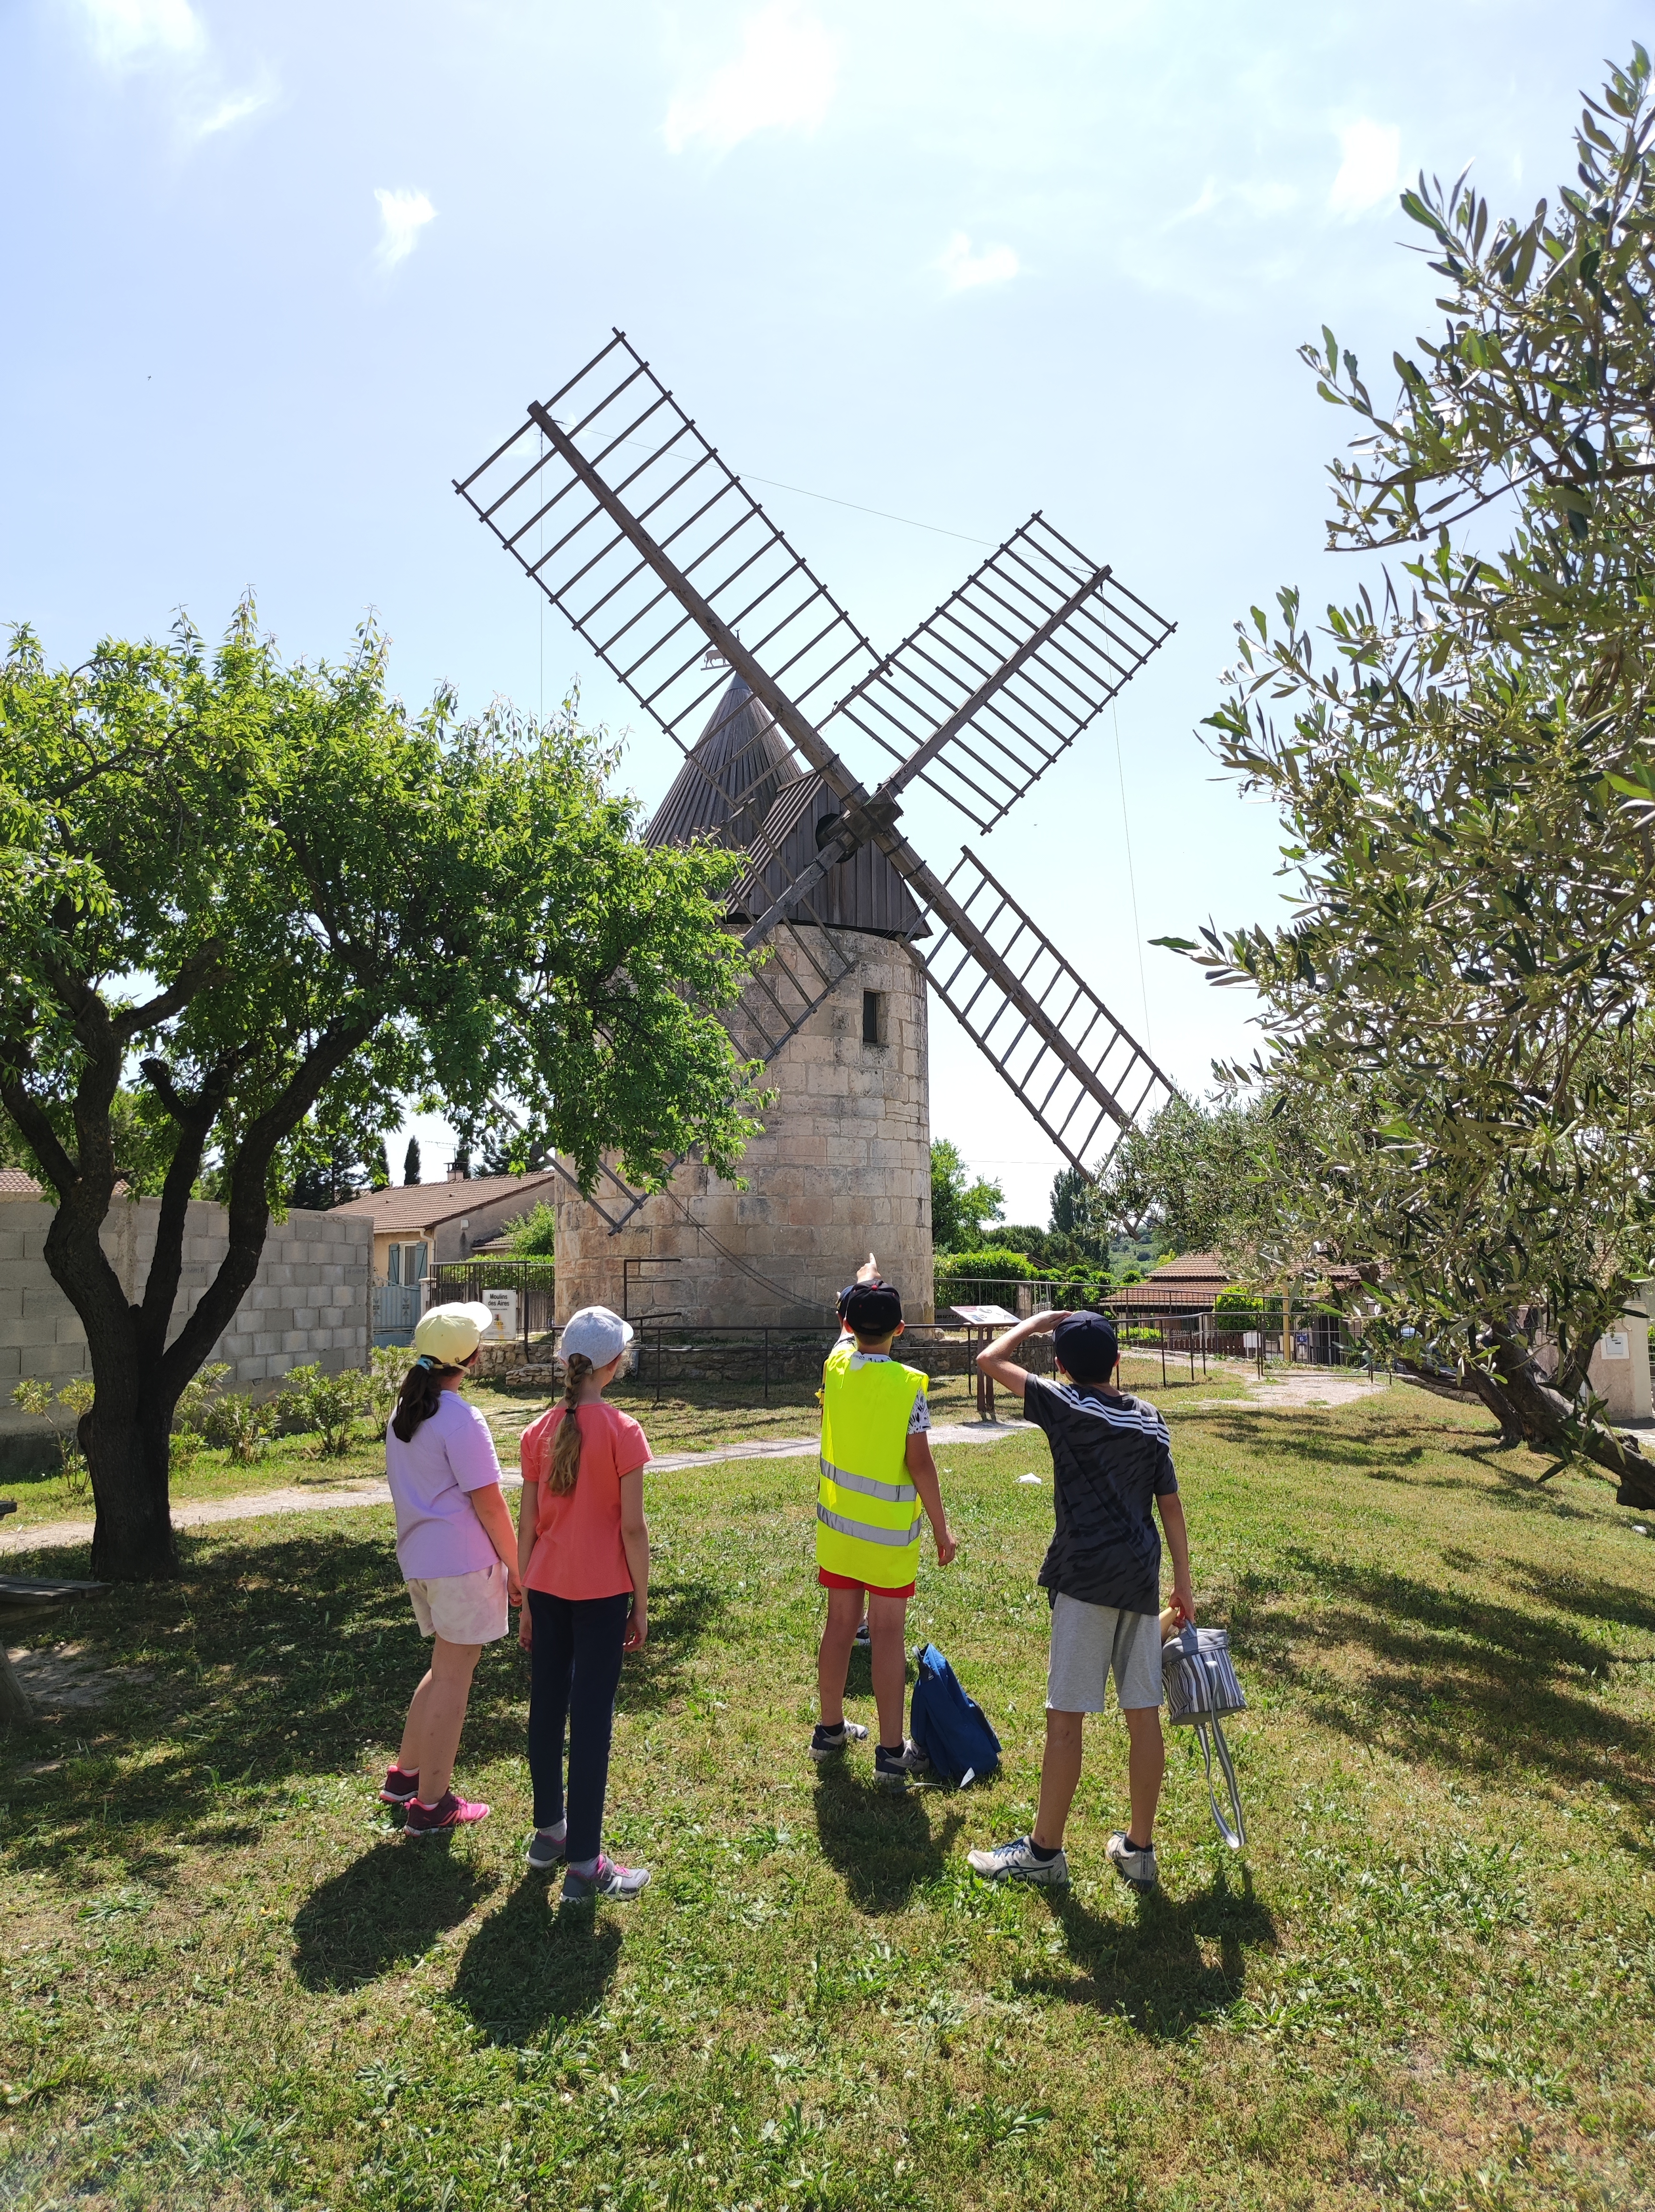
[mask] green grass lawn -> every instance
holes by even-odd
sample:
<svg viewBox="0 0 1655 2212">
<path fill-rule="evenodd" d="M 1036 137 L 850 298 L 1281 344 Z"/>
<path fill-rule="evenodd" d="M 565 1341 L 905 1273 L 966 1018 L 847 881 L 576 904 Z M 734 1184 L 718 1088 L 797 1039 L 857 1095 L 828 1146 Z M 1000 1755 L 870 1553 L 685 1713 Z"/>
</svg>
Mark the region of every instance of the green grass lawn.
<svg viewBox="0 0 1655 2212">
<path fill-rule="evenodd" d="M 1052 1507 L 1040 1438 L 943 1452 L 961 1559 L 923 1576 L 912 1626 L 947 1650 L 1001 1730 L 1006 1765 L 991 1784 L 892 1802 L 873 1792 L 865 1755 L 820 1776 L 805 1758 L 815 1630 L 809 1461 L 761 1462 L 656 1477 L 649 1495 L 658 1556 L 650 1649 L 625 1674 L 611 1790 L 610 1843 L 656 1873 L 638 1905 L 560 1917 L 555 1884 L 525 1872 L 524 1662 L 512 1646 L 484 1657 L 458 1778 L 495 1815 L 464 1838 L 406 1846 L 373 1794 L 422 1655 L 396 1573 L 385 1510 L 232 1525 L 185 1540 L 185 1579 L 86 1607 L 57 1632 L 114 1670 L 112 1701 L 8 1740 L 0 1833 L 0 2203 L 65 2207 L 661 2208 L 1137 2208 L 1650 2206 L 1655 2198 L 1655 1548 L 1602 1485 L 1565 1475 L 1537 1492 L 1532 1455 L 1497 1453 L 1481 1419 L 1400 1389 L 1336 1413 L 1219 1406 L 1173 1426 L 1203 1604 L 1231 1627 L 1252 1709 L 1233 1729 L 1252 1838 L 1244 1862 L 1218 1847 L 1190 1747 L 1174 1743 L 1161 1833 L 1162 1893 L 1140 1900 L 1108 1873 L 1101 1845 L 1124 1814 L 1124 1733 L 1113 1717 L 1092 1725 L 1064 1895 L 985 1890 L 964 1872 L 962 1850 L 1027 1825 L 1035 1790 L 1047 1613 L 1034 1583 Z M 75 1573 L 86 1554 L 61 1550 L 39 1565 Z"/>
</svg>

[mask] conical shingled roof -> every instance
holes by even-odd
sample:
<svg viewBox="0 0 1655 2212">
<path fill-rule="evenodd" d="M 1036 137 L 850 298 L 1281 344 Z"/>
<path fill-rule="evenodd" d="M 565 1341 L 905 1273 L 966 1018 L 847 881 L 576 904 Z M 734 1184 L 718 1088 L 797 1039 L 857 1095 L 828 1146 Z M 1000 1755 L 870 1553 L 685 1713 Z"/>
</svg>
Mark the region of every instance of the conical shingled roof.
<svg viewBox="0 0 1655 2212">
<path fill-rule="evenodd" d="M 794 921 L 906 939 L 930 933 L 916 902 L 888 859 L 873 845 L 864 845 L 848 860 L 834 867 L 792 914 Z M 820 775 L 813 774 L 784 788 L 767 815 L 754 848 L 754 867 L 732 891 L 731 912 L 738 920 L 749 921 L 767 908 L 785 885 L 803 875 L 818 857 L 817 825 L 838 817 L 839 805 Z"/>
<path fill-rule="evenodd" d="M 646 839 L 650 845 L 688 844 L 699 835 L 733 849 L 749 847 L 783 787 L 799 781 L 803 774 L 768 710 L 737 672 L 721 696 L 699 739 L 650 823 Z"/>
</svg>

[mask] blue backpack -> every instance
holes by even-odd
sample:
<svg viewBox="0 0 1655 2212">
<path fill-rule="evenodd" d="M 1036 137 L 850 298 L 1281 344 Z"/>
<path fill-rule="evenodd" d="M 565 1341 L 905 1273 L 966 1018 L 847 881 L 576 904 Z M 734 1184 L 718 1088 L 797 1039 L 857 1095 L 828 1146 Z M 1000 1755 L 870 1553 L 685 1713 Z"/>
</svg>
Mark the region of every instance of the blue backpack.
<svg viewBox="0 0 1655 2212">
<path fill-rule="evenodd" d="M 912 1698 L 911 1735 L 916 1746 L 928 1755 L 936 1775 L 958 1787 L 991 1774 L 1000 1763 L 1000 1741 L 978 1705 L 964 1692 L 949 1662 L 933 1644 L 915 1648 L 917 1672 Z"/>
</svg>

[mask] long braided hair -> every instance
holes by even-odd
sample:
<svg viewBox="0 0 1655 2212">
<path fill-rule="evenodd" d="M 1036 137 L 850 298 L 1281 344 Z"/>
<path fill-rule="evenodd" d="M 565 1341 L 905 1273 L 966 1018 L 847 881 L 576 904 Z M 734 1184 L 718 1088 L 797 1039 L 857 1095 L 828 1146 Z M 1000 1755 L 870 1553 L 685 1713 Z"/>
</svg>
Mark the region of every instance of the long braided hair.
<svg viewBox="0 0 1655 2212">
<path fill-rule="evenodd" d="M 562 1420 L 556 1425 L 547 1487 L 554 1495 L 567 1495 L 573 1492 L 578 1480 L 581 1453 L 581 1433 L 576 1409 L 581 1388 L 594 1371 L 594 1363 L 585 1355 L 575 1353 L 567 1356 Z"/>
<path fill-rule="evenodd" d="M 403 1443 L 411 1442 L 419 1426 L 439 1411 L 442 1393 L 442 1377 L 460 1370 L 422 1354 L 407 1373 L 399 1387 L 397 1403 L 391 1425 L 392 1431 Z"/>
</svg>

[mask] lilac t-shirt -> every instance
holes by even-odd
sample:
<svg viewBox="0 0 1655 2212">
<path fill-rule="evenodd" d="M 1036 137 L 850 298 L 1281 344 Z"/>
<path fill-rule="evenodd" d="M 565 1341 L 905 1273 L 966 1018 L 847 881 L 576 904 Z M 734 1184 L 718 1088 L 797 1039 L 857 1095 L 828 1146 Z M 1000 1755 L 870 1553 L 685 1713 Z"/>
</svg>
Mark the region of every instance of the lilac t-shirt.
<svg viewBox="0 0 1655 2212">
<path fill-rule="evenodd" d="M 488 1567 L 498 1556 L 471 1504 L 468 1493 L 500 1482 L 501 1474 L 492 1437 L 483 1415 L 454 1390 L 444 1390 L 436 1413 L 421 1424 L 406 1443 L 388 1427 L 386 1439 L 387 1478 L 396 1513 L 398 1561 L 407 1580 L 462 1576 Z"/>
</svg>

